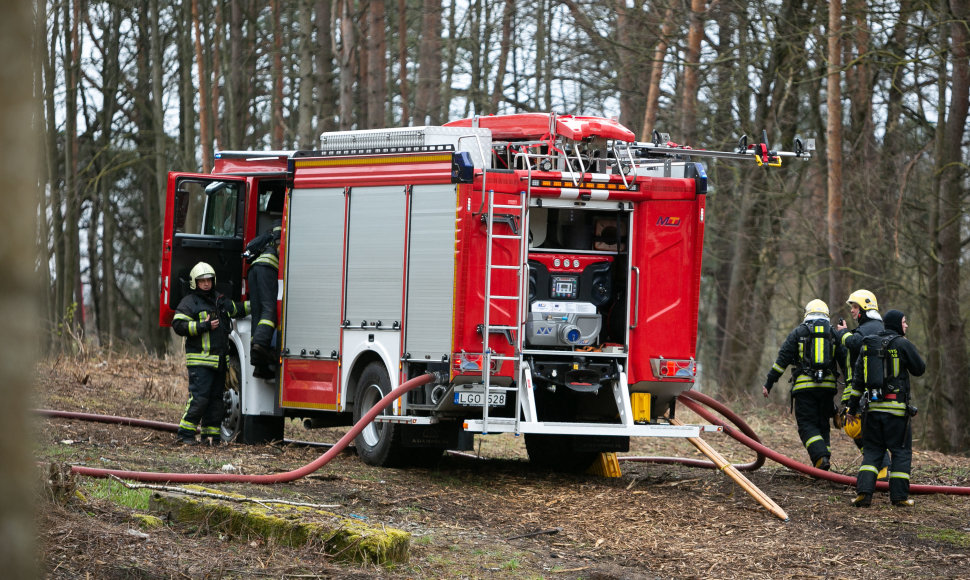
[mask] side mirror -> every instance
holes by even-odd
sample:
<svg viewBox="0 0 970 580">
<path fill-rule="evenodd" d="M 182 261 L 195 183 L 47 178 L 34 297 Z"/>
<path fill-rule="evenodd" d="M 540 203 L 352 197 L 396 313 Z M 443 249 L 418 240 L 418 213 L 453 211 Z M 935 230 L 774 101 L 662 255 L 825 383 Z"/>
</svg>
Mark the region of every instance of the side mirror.
<svg viewBox="0 0 970 580">
<path fill-rule="evenodd" d="M 228 187 L 228 184 L 225 182 L 218 181 L 208 184 L 205 189 L 205 195 L 210 196 L 219 192 Z"/>
</svg>

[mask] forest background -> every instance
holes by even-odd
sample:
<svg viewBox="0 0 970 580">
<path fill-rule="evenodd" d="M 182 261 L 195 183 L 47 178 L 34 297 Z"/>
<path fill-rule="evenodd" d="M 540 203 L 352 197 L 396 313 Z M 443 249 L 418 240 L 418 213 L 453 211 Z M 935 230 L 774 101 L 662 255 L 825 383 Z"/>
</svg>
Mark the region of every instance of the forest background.
<svg viewBox="0 0 970 580">
<path fill-rule="evenodd" d="M 924 419 L 916 424 L 923 446 L 953 453 L 970 450 L 970 381 L 966 319 L 968 315 L 968 105 L 970 101 L 970 0 L 903 1 L 501 0 L 34 0 L 32 65 L 35 133 L 44 137 L 37 207 L 37 274 L 43 287 L 44 348 L 54 353 L 89 347 L 122 348 L 132 344 L 162 354 L 171 344 L 168 330 L 158 326 L 162 210 L 168 171 L 210 171 L 214 150 L 313 148 L 321 131 L 432 124 L 474 115 L 535 111 L 614 116 L 647 141 L 655 129 L 695 148 L 734 150 L 741 134 L 756 142 L 765 130 L 772 147 L 790 149 L 796 136 L 817 141 L 815 158 L 769 171 L 732 162 L 711 162 L 699 338 L 700 388 L 728 399 L 756 396 L 778 347 L 812 297 L 826 299 L 835 318 L 849 316 L 843 301 L 857 287 L 875 291 L 883 312 L 893 307 L 907 312 L 911 337 L 928 361 L 928 373 L 915 382 L 915 400 Z"/>
</svg>

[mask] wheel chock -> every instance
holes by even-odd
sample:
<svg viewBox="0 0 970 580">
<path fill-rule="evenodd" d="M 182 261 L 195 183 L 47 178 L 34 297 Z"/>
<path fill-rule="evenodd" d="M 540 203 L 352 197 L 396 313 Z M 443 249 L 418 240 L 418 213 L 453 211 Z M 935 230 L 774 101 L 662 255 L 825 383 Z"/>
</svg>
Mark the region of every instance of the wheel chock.
<svg viewBox="0 0 970 580">
<path fill-rule="evenodd" d="M 586 473 L 603 477 L 616 478 L 621 477 L 621 472 L 617 456 L 615 452 L 602 452 L 588 469 Z"/>
</svg>

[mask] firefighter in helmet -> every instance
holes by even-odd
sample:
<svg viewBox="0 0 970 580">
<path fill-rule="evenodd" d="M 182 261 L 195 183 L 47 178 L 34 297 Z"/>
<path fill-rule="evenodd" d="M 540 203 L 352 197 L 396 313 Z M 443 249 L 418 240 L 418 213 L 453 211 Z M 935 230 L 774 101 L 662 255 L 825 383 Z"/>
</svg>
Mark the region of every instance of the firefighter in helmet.
<svg viewBox="0 0 970 580">
<path fill-rule="evenodd" d="M 878 308 L 876 296 L 870 290 L 860 289 L 851 293 L 845 302 L 850 307 L 850 315 L 857 325 L 851 332 L 843 320 L 835 328 L 840 341 L 845 348 L 845 367 L 847 371 L 845 384 L 841 397 L 843 430 L 851 437 L 858 448 L 863 451 L 862 424 L 858 416 L 847 412 L 851 396 L 861 396 L 861 392 L 856 389 L 853 375 L 863 340 L 867 336 L 877 334 L 884 330 L 884 323 Z M 890 458 L 887 452 L 884 456 L 878 475 L 878 479 L 886 479 Z"/>
<path fill-rule="evenodd" d="M 909 325 L 904 313 L 898 310 L 891 310 L 886 313 L 884 321 L 885 330 L 876 336 L 886 343 L 881 356 L 868 361 L 871 350 L 860 356 L 854 374 L 858 378 L 863 377 L 863 367 L 868 364 L 878 364 L 884 370 L 881 388 L 869 387 L 859 395 L 851 395 L 848 413 L 853 416 L 863 412 L 862 428 L 863 458 L 857 479 L 857 497 L 850 502 L 857 507 L 869 507 L 877 478 L 878 465 L 886 453 L 890 453 L 889 488 L 890 501 L 894 506 L 911 507 L 915 502 L 908 498 L 912 453 L 912 432 L 910 419 L 915 413 L 916 408 L 910 405 L 910 375 L 921 376 L 925 371 L 926 366 L 917 349 L 905 336 Z"/>
<path fill-rule="evenodd" d="M 201 434 L 201 442 L 211 444 L 221 443 L 220 429 L 224 414 L 223 398 L 228 355 L 229 335 L 232 329 L 231 318 L 241 318 L 249 314 L 249 302 L 235 302 L 215 290 L 215 271 L 209 263 L 199 262 L 191 270 L 189 275 L 191 292 L 180 301 L 171 325 L 176 333 L 185 337 L 185 347 L 189 381 L 189 398 L 177 434 L 178 442 L 189 445 L 198 445 L 197 434 Z"/>
<path fill-rule="evenodd" d="M 830 469 L 830 419 L 835 413 L 834 397 L 837 392 L 837 378 L 841 364 L 845 359 L 844 353 L 831 326 L 828 306 L 822 300 L 814 299 L 806 304 L 804 319 L 788 336 L 779 351 L 776 361 L 768 373 L 763 388 L 763 395 L 767 397 L 774 385 L 789 365 L 793 365 L 791 397 L 799 436 L 809 455 L 813 466 L 825 470 Z"/>
<path fill-rule="evenodd" d="M 841 343 L 845 347 L 849 358 L 846 360 L 847 376 L 845 388 L 842 394 L 842 405 L 847 405 L 850 396 L 860 394 L 852 392 L 852 372 L 861 347 L 862 341 L 865 336 L 878 333 L 884 330 L 884 325 L 882 317 L 878 309 L 878 305 L 875 295 L 868 290 L 860 289 L 851 293 L 846 302 L 850 309 L 851 315 L 857 326 L 854 331 L 849 331 L 843 320 L 835 327 Z"/>
<path fill-rule="evenodd" d="M 263 246 L 251 264 L 247 276 L 248 285 L 252 310 L 253 330 L 251 343 L 250 360 L 254 367 L 253 376 L 258 378 L 271 379 L 275 377 L 275 368 L 278 363 L 276 343 L 278 280 L 279 256 L 278 252 L 282 229 L 281 222 L 277 221 L 269 232 Z"/>
</svg>

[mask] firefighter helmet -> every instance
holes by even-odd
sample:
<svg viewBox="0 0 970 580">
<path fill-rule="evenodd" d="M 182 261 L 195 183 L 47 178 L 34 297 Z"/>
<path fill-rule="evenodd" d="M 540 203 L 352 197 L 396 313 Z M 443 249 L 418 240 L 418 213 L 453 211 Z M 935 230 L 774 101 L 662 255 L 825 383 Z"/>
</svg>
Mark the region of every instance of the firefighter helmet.
<svg viewBox="0 0 970 580">
<path fill-rule="evenodd" d="M 862 311 L 874 310 L 878 310 L 878 304 L 875 296 L 872 292 L 863 289 L 852 292 L 846 302 L 846 303 L 850 305 L 854 303 L 858 305 Z"/>
<path fill-rule="evenodd" d="M 805 315 L 806 317 L 813 314 L 829 316 L 829 309 L 826 303 L 819 299 L 814 299 L 806 304 L 805 311 Z"/>
<path fill-rule="evenodd" d="M 855 416 L 850 416 L 845 419 L 843 427 L 844 432 L 853 439 L 859 439 L 861 436 L 862 426 L 862 422 L 860 418 Z"/>
<path fill-rule="evenodd" d="M 203 262 L 198 262 L 192 269 L 189 274 L 190 280 L 190 288 L 194 290 L 197 288 L 196 279 L 212 278 L 214 286 L 215 282 L 215 271 L 210 264 Z"/>
</svg>

